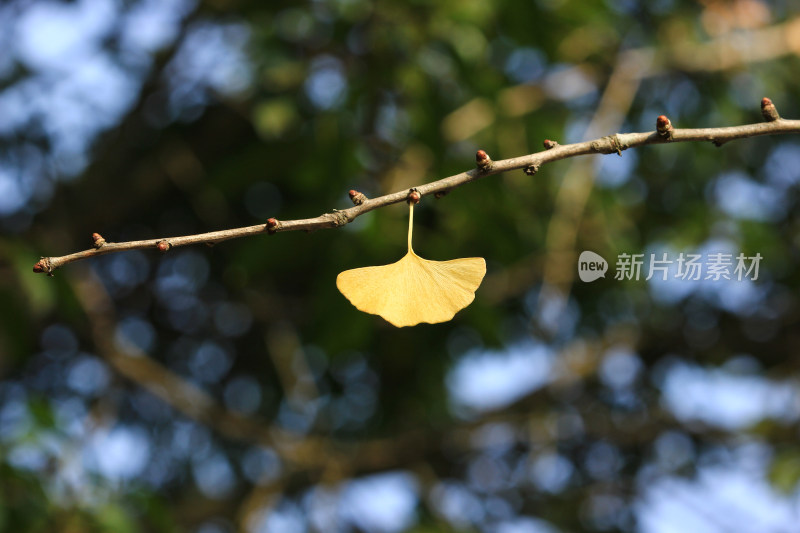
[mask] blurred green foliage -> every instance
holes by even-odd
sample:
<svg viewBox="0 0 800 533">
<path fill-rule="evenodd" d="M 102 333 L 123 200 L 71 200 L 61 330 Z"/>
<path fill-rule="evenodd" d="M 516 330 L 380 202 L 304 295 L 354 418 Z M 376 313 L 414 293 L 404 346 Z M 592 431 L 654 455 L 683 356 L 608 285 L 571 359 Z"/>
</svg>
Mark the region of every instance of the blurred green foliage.
<svg viewBox="0 0 800 533">
<path fill-rule="evenodd" d="M 564 144 L 581 140 L 592 118 L 610 101 L 616 108 L 606 119 L 623 131 L 650 131 L 662 112 L 678 127 L 713 127 L 758 122 L 760 98 L 770 95 L 784 117 L 798 117 L 796 9 L 787 3 L 658 1 L 644 3 L 472 0 L 434 2 L 343 0 L 276 2 L 205 0 L 174 19 L 174 36 L 142 56 L 132 55 L 124 38 L 126 24 L 144 35 L 147 26 L 131 17 L 138 2 L 117 3 L 104 15 L 118 23 L 93 45 L 138 81 L 125 112 L 99 129 L 77 177 L 65 171 L 51 123 L 39 116 L 0 137 L 1 164 L 46 190 L 3 212 L 0 254 L 0 531 L 282 531 L 275 521 L 316 531 L 506 531 L 527 516 L 559 531 L 647 531 L 648 490 L 662 479 L 694 480 L 708 464 L 729 465 L 748 444 L 765 454 L 758 475 L 780 492 L 797 495 L 796 402 L 727 424 L 714 409 L 678 412 L 668 377 L 685 365 L 713 391 L 721 375 L 797 392 L 798 222 L 796 211 L 800 142 L 796 137 L 765 137 L 727 143 L 654 146 L 591 159 L 583 171 L 572 159 L 547 165 L 533 177 L 517 172 L 478 180 L 437 200 L 425 197 L 416 212 L 415 250 L 430 260 L 483 255 L 489 271 L 474 303 L 446 324 L 399 329 L 354 309 L 335 288 L 336 274 L 349 268 L 393 262 L 404 254 L 407 208 L 397 205 L 371 212 L 342 229 L 255 237 L 192 249 L 114 254 L 58 270 L 52 279 L 29 273 L 36 258 L 88 248 L 92 231 L 112 242 L 184 234 L 263 223 L 268 218 L 306 218 L 347 206 L 349 188 L 375 197 L 470 169 L 479 147 L 498 160 L 538 151 L 545 137 Z M 707 250 L 763 255 L 759 281 L 744 289 L 735 284 L 659 288 L 646 282 L 606 280 L 573 283 L 576 254 L 592 249 L 613 263 L 618 253 Z M 158 374 L 120 372 L 109 345 L 130 359 L 146 359 L 204 391 L 223 408 L 270 431 L 327 443 L 331 461 L 324 468 L 283 457 L 251 432 L 234 439 L 217 410 L 196 421 L 156 395 Z M 396 470 L 412 472 L 417 482 L 412 522 L 383 528 L 360 522 L 339 502 L 327 527 L 303 522 L 322 493 L 365 475 Z M 492 408 L 459 405 L 458 367 L 481 354 L 499 362 L 518 345 L 545 348 L 554 358 L 545 379 Z M 10 67 L 0 69 L 2 98 L 34 79 L 69 80 L 71 72 L 34 66 L 19 46 Z M 630 74 L 632 94 L 612 94 L 608 84 L 631 49 L 643 57 Z M 86 305 L 85 284 L 110 297 L 111 309 Z M 24 31 L 25 6 L 2 12 L 3 22 Z M 553 245 L 557 223 L 576 234 L 565 250 Z M 574 184 L 588 194 L 585 205 L 558 199 Z M 81 108 L 69 138 L 101 115 Z M 19 105 L 36 110 L 42 97 L 32 91 Z M 41 163 L 41 174 L 27 173 L 24 153 Z M 709 505 L 712 522 L 726 523 L 725 512 Z M 468 493 L 464 511 L 446 504 Z M 710 394 L 719 409 L 736 402 Z M 631 368 L 637 369 L 627 384 L 614 385 Z M 785 37 L 768 42 L 768 30 Z"/>
</svg>

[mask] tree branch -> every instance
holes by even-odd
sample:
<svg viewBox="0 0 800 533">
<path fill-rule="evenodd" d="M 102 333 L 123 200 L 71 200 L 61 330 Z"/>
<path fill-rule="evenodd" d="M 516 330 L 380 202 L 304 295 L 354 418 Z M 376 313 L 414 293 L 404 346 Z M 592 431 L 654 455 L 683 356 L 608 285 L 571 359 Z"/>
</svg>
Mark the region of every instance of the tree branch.
<svg viewBox="0 0 800 533">
<path fill-rule="evenodd" d="M 800 120 L 786 120 L 779 117 L 771 100 L 765 97 L 762 101 L 762 114 L 767 122 L 728 127 L 692 129 L 675 129 L 666 116 L 659 116 L 657 132 L 619 133 L 592 140 L 566 145 L 548 142 L 544 151 L 494 162 L 480 149 L 476 157 L 477 168 L 422 185 L 414 189 L 422 196 L 433 194 L 438 198 L 455 188 L 484 177 L 522 168 L 529 175 L 535 174 L 543 165 L 555 161 L 583 155 L 620 153 L 627 149 L 653 144 L 681 142 L 709 141 L 718 146 L 732 140 L 765 135 L 800 133 Z M 310 231 L 343 226 L 370 211 L 407 200 L 410 191 L 401 191 L 370 199 L 352 190 L 351 197 L 356 205 L 344 210 L 335 210 L 313 218 L 281 221 L 273 218 L 262 224 L 193 235 L 114 243 L 107 242 L 98 234 L 93 234 L 95 248 L 57 257 L 42 257 L 33 267 L 34 272 L 51 274 L 55 269 L 75 261 L 119 251 L 154 248 L 164 252 L 173 247 L 204 243 L 213 244 L 235 238 L 258 234 L 298 230 Z"/>
</svg>

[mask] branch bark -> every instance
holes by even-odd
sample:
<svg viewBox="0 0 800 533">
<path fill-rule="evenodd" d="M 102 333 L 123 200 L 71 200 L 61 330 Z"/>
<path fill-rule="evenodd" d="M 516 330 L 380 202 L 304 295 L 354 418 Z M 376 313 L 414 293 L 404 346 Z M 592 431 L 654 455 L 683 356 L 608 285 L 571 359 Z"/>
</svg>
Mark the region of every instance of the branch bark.
<svg viewBox="0 0 800 533">
<path fill-rule="evenodd" d="M 453 189 L 481 178 L 509 171 L 522 169 L 529 175 L 535 174 L 543 165 L 555 161 L 584 155 L 620 153 L 625 150 L 646 145 L 682 142 L 708 141 L 718 146 L 733 140 L 766 135 L 800 133 L 800 121 L 772 117 L 765 113 L 765 122 L 729 127 L 693 129 L 675 129 L 664 116 L 659 117 L 657 132 L 618 133 L 592 140 L 565 145 L 549 142 L 550 149 L 515 158 L 493 161 L 482 150 L 478 151 L 476 168 L 465 172 L 437 180 L 414 188 L 421 196 L 432 195 L 439 197 Z M 174 247 L 196 244 L 213 244 L 227 240 L 257 234 L 301 230 L 307 231 L 344 226 L 367 212 L 408 200 L 409 191 L 405 190 L 370 199 L 354 191 L 351 196 L 357 205 L 344 210 L 334 210 L 314 218 L 290 220 L 269 219 L 267 223 L 199 234 L 125 242 L 106 242 L 99 234 L 94 234 L 95 248 L 56 257 L 42 257 L 33 267 L 34 272 L 52 274 L 57 268 L 76 261 L 110 253 L 138 249 L 157 249 L 164 252 Z M 775 108 L 767 97 L 762 102 L 762 110 Z M 664 127 L 664 118 L 669 126 Z"/>
</svg>

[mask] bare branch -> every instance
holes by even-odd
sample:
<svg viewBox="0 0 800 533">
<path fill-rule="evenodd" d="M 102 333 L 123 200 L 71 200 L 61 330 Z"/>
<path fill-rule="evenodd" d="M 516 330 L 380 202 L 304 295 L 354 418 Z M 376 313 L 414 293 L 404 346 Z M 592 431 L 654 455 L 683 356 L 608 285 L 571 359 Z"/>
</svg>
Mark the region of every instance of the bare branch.
<svg viewBox="0 0 800 533">
<path fill-rule="evenodd" d="M 648 145 L 681 142 L 708 141 L 718 146 L 732 140 L 765 135 L 800 133 L 800 120 L 789 120 L 778 118 L 766 122 L 730 127 L 690 129 L 665 128 L 668 118 L 662 115 L 659 119 L 659 131 L 636 133 L 619 133 L 592 140 L 566 145 L 553 144 L 549 149 L 519 157 L 493 162 L 483 150 L 479 150 L 475 169 L 418 186 L 414 188 L 421 196 L 432 195 L 438 198 L 455 188 L 487 176 L 520 169 L 531 175 L 536 173 L 543 165 L 555 161 L 583 155 L 600 154 L 618 154 L 627 149 Z M 307 231 L 344 226 L 364 213 L 393 204 L 404 202 L 408 199 L 409 190 L 403 190 L 369 200 L 355 190 L 350 195 L 356 205 L 344 210 L 335 210 L 310 219 L 284 220 L 270 219 L 264 224 L 192 235 L 113 243 L 107 242 L 98 234 L 93 235 L 95 248 L 57 257 L 43 257 L 33 267 L 33 272 L 43 272 L 51 275 L 55 269 L 72 262 L 109 253 L 137 249 L 157 249 L 164 252 L 174 247 L 196 244 L 213 244 L 227 240 L 257 234 L 301 230 Z"/>
</svg>

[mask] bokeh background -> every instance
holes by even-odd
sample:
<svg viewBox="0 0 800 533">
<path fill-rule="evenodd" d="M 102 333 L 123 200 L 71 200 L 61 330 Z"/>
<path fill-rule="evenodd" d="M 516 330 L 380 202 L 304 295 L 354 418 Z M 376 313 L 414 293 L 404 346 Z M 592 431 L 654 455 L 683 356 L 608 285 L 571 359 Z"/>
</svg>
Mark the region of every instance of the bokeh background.
<svg viewBox="0 0 800 533">
<path fill-rule="evenodd" d="M 399 329 L 354 309 L 334 286 L 338 271 L 392 262 L 404 254 L 407 210 L 402 204 L 371 212 L 342 229 L 250 237 L 213 246 L 113 254 L 69 265 L 50 278 L 30 272 L 36 259 L 89 248 L 93 231 L 112 241 L 162 237 L 264 223 L 267 217 L 304 218 L 349 206 L 348 189 L 376 196 L 468 170 L 479 147 L 498 160 L 540 150 L 544 137 L 566 143 L 623 131 L 651 131 L 662 112 L 678 127 L 708 127 L 760 122 L 760 98 L 771 97 L 784 117 L 800 118 L 800 11 L 794 2 L 747 0 L 578 1 L 160 0 L 9 0 L 0 7 L 0 528 L 17 532 L 444 532 L 541 533 L 587 531 L 790 533 L 800 524 L 800 299 L 800 219 L 796 211 L 800 178 L 800 137 L 779 135 L 732 142 L 662 145 L 548 164 L 532 177 L 518 171 L 477 181 L 438 200 L 425 197 L 416 212 L 415 250 L 428 259 L 485 256 L 489 270 L 473 304 L 448 323 Z M 761 253 L 759 280 L 707 282 L 576 280 L 576 255 L 587 248 L 614 262 L 618 253 Z"/>
</svg>

